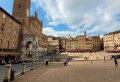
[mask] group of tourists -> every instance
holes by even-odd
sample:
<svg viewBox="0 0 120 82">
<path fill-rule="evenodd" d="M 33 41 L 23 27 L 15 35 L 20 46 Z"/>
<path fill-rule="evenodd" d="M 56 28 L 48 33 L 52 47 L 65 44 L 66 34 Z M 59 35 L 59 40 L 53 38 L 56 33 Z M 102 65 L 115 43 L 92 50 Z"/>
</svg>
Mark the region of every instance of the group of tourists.
<svg viewBox="0 0 120 82">
<path fill-rule="evenodd" d="M 66 57 L 63 61 L 63 65 L 66 66 L 68 65 L 68 63 L 71 59 L 69 56 L 67 59 Z M 49 63 L 49 59 L 45 59 L 44 62 L 44 63 L 47 67 Z"/>
<path fill-rule="evenodd" d="M 1 62 L 2 65 L 10 64 L 13 63 L 13 60 L 11 60 L 5 61 L 4 58 Z"/>
<path fill-rule="evenodd" d="M 111 55 L 110 60 L 110 62 L 113 58 L 114 59 L 114 63 L 117 68 L 118 64 L 117 57 L 112 57 Z M 106 57 L 104 55 L 104 62 L 106 62 Z"/>
</svg>

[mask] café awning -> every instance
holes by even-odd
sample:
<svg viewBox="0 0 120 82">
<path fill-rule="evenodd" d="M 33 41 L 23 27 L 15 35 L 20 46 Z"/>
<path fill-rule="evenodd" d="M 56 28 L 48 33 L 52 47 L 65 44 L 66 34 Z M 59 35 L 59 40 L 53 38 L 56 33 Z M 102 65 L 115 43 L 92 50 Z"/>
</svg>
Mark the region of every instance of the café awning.
<svg viewBox="0 0 120 82">
<path fill-rule="evenodd" d="M 19 56 L 19 53 L 16 51 L 0 51 L 0 56 L 9 56 L 7 55 L 12 56 Z"/>
<path fill-rule="evenodd" d="M 64 50 L 67 52 L 85 52 L 87 50 Z"/>
</svg>

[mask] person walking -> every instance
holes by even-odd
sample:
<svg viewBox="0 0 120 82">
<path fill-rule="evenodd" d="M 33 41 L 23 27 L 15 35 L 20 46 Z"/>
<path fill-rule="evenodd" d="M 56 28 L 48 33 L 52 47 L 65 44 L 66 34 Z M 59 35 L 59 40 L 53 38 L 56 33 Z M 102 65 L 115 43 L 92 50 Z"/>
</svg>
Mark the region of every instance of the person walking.
<svg viewBox="0 0 120 82">
<path fill-rule="evenodd" d="M 110 56 L 110 62 L 112 60 L 112 56 L 108 55 Z"/>
<path fill-rule="evenodd" d="M 104 55 L 104 62 L 106 62 L 106 59 Z"/>
<path fill-rule="evenodd" d="M 68 65 L 67 64 L 67 60 L 66 58 L 63 62 L 64 66 Z"/>
<path fill-rule="evenodd" d="M 64 61 L 64 66 L 67 66 L 69 61 L 69 58 L 66 58 Z"/>
<path fill-rule="evenodd" d="M 69 59 L 68 57 L 66 60 L 66 65 L 68 65 Z"/>
<path fill-rule="evenodd" d="M 114 60 L 115 66 L 118 66 L 117 58 L 115 56 Z"/>
</svg>

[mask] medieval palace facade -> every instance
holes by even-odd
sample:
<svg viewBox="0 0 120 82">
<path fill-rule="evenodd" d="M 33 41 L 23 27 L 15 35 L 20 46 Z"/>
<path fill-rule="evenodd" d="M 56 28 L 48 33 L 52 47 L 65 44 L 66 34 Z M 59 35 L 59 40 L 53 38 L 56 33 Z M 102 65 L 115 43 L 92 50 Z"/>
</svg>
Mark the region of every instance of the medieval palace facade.
<svg viewBox="0 0 120 82">
<path fill-rule="evenodd" d="M 9 61 L 10 59 L 15 60 L 19 59 L 20 58 L 26 60 L 32 58 L 30 59 L 35 59 L 39 57 L 41 55 L 46 53 L 47 51 L 47 37 L 43 34 L 42 33 L 42 21 L 38 19 L 36 11 L 34 15 L 35 16 L 30 16 L 30 8 L 31 0 L 14 0 L 13 10 L 12 15 L 11 15 L 5 11 L 5 10 L 0 7 L 0 58 L 1 62 L 4 58 L 4 60 Z"/>
</svg>

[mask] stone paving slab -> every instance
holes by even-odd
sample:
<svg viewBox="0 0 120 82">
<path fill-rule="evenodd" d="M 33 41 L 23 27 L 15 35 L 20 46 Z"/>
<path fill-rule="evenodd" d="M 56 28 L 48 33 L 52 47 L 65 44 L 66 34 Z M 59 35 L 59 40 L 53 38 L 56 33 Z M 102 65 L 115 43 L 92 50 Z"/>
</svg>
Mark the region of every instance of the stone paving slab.
<svg viewBox="0 0 120 82">
<path fill-rule="evenodd" d="M 70 62 L 68 66 L 64 67 L 62 63 L 52 63 L 48 66 L 42 66 L 26 73 L 24 75 L 20 75 L 16 77 L 14 81 L 11 82 L 120 82 L 120 66 L 116 67 L 115 66 L 113 61 L 105 61 L 107 62 L 101 61 L 93 61 L 93 62 L 92 64 L 89 60 L 88 62 Z"/>
</svg>

